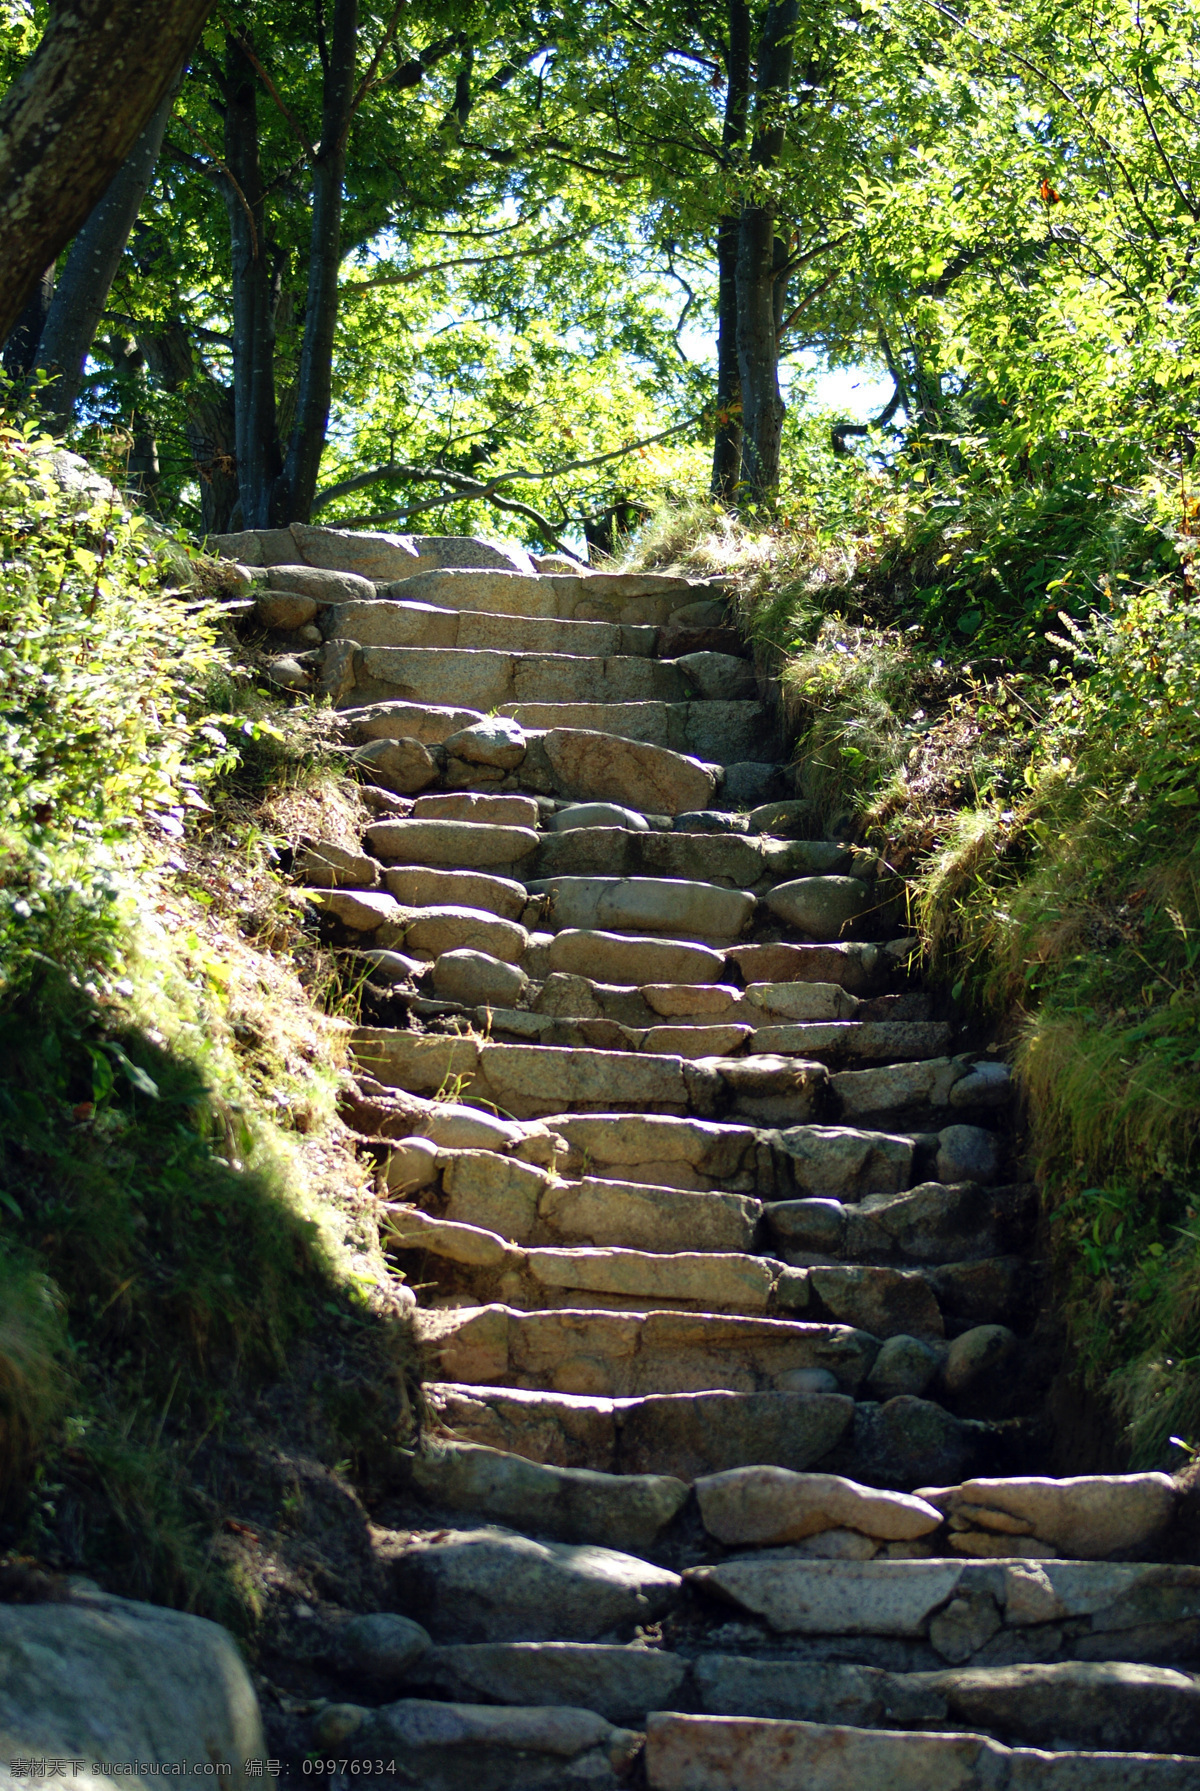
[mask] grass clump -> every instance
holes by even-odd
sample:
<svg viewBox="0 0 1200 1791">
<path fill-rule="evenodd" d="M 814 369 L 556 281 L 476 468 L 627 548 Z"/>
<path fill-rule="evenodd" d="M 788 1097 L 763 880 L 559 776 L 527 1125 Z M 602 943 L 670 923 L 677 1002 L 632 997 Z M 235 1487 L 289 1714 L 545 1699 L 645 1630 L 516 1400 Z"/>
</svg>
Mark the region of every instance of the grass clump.
<svg viewBox="0 0 1200 1791">
<path fill-rule="evenodd" d="M 344 1028 L 313 1004 L 330 981 L 326 957 L 271 869 L 313 818 L 332 815 L 349 832 L 327 717 L 306 708 L 293 716 L 245 673 L 213 607 L 189 580 L 187 548 L 161 540 L 107 487 L 32 430 L 0 431 L 0 1462 L 0 1546 L 94 1574 L 116 1590 L 199 1609 L 245 1627 L 259 1615 L 265 1595 L 221 1532 L 230 1461 L 266 1446 L 317 1448 L 344 1464 L 404 1440 L 413 1350 L 380 1252 L 364 1170 L 339 1138 L 335 1109 Z"/>
</svg>

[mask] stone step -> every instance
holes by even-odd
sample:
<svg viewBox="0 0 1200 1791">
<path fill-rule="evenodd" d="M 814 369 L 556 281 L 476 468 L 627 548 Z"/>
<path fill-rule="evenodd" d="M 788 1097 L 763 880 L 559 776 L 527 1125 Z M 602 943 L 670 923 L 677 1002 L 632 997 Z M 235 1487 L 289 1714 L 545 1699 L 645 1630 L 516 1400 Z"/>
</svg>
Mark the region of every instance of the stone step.
<svg viewBox="0 0 1200 1791">
<path fill-rule="evenodd" d="M 526 1312 L 500 1304 L 438 1311 L 420 1310 L 415 1318 L 418 1339 L 431 1373 L 468 1383 L 622 1397 L 661 1392 L 789 1391 L 789 1378 L 822 1369 L 842 1391 L 854 1393 L 869 1372 L 879 1348 L 878 1340 L 849 1326 L 780 1319 L 662 1311 L 620 1312 L 594 1309 Z"/>
<path fill-rule="evenodd" d="M 514 1705 L 579 1706 L 641 1729 L 653 1710 L 848 1725 L 865 1729 L 974 1730 L 1006 1743 L 1060 1752 L 1082 1748 L 1200 1754 L 1200 1687 L 1193 1676 L 1173 1669 L 1120 1662 L 1048 1662 L 1001 1668 L 947 1668 L 925 1673 L 900 1673 L 834 1661 L 766 1659 L 723 1652 L 689 1658 L 659 1646 L 555 1642 L 447 1645 L 426 1650 L 407 1672 L 410 1686 L 445 1697 Z"/>
<path fill-rule="evenodd" d="M 559 1791 L 566 1784 L 587 1786 L 590 1791 L 621 1791 L 638 1765 L 643 1739 L 641 1733 L 615 1727 L 594 1712 L 580 1708 L 512 1708 L 403 1697 L 380 1706 L 326 1703 L 308 1723 L 306 1759 L 335 1757 L 344 1762 L 347 1781 L 378 1770 L 381 1764 L 403 1759 L 404 1783 L 430 1791 Z"/>
<path fill-rule="evenodd" d="M 530 877 L 545 879 L 564 876 L 617 875 L 697 879 L 743 890 L 764 891 L 773 884 L 806 876 L 854 872 L 862 878 L 875 876 L 876 861 L 872 855 L 828 841 L 778 840 L 769 836 L 632 830 L 624 828 L 599 826 L 544 833 L 529 868 Z"/>
<path fill-rule="evenodd" d="M 730 1111 L 771 1122 L 802 1123 L 824 1105 L 828 1074 L 823 1065 L 781 1056 L 690 1059 L 673 1055 L 490 1042 L 475 1035 L 430 1034 L 359 1027 L 348 1038 L 354 1063 L 385 1086 L 433 1096 L 452 1082 L 473 1101 L 489 1104 L 518 1119 L 538 1118 L 567 1108 L 583 1112 L 627 1107 L 635 1111 L 711 1117 Z M 605 935 L 565 934 L 554 941 L 592 938 L 603 943 Z M 662 951 L 679 951 L 679 947 L 664 945 Z"/>
<path fill-rule="evenodd" d="M 820 1638 L 827 1649 L 834 1637 L 841 1658 L 903 1670 L 926 1670 L 943 1665 L 1008 1666 L 1028 1659 L 1039 1643 L 1042 1659 L 1161 1661 L 1195 1659 L 1200 1651 L 1200 1568 L 1173 1564 L 1024 1558 L 1013 1543 L 1013 1556 L 982 1560 L 804 1560 L 785 1549 L 768 1548 L 689 1570 L 688 1578 L 696 1592 L 715 1600 L 714 1611 L 732 1606 L 769 1636 Z"/>
<path fill-rule="evenodd" d="M 864 1263 L 894 1261 L 930 1263 L 1017 1254 L 1031 1246 L 1037 1218 L 1037 1191 L 1033 1183 L 987 1188 L 971 1183 L 949 1185 L 931 1181 L 900 1193 L 869 1195 L 853 1206 L 830 1198 L 807 1198 L 764 1205 L 765 1233 L 777 1255 L 794 1265 L 840 1259 Z"/>
<path fill-rule="evenodd" d="M 616 933 L 664 934 L 690 941 L 734 941 L 750 924 L 757 904 L 754 896 L 743 889 L 678 878 L 605 876 L 561 876 L 531 880 L 527 885 L 531 893 L 548 898 L 544 924 L 551 932 L 566 929 L 597 929 Z"/>
<path fill-rule="evenodd" d="M 872 994 L 904 977 L 916 941 L 902 937 L 879 943 L 851 941 L 821 944 L 781 942 L 734 945 L 726 951 L 727 961 L 736 966 L 746 986 L 758 983 L 817 982 L 836 983 L 853 994 Z"/>
<path fill-rule="evenodd" d="M 654 626 L 623 626 L 620 622 L 567 620 L 516 613 L 492 613 L 436 607 L 428 602 L 372 600 L 329 605 L 320 612 L 319 625 L 327 639 L 350 639 L 365 647 L 409 647 L 472 650 L 599 657 L 655 657 L 661 632 Z"/>
<path fill-rule="evenodd" d="M 514 719 L 525 732 L 548 732 L 561 729 L 600 732 L 727 766 L 742 761 L 774 762 L 780 751 L 774 727 L 758 702 L 638 701 L 619 703 L 510 703 L 501 706 L 501 715 Z M 348 728 L 371 731 L 362 737 L 415 738 L 428 745 L 443 744 L 452 736 L 485 721 L 486 714 L 453 698 L 446 705 L 393 699 L 367 703 L 347 692 L 338 702 Z"/>
<path fill-rule="evenodd" d="M 436 537 L 350 531 L 296 522 L 285 529 L 262 529 L 210 537 L 208 546 L 222 557 L 239 561 L 245 565 L 298 571 L 308 567 L 348 573 L 372 581 L 398 579 L 450 566 L 532 574 L 535 569 L 530 555 L 516 543 L 499 543 L 475 537 Z"/>
<path fill-rule="evenodd" d="M 1198 1770 L 1194 1757 L 1127 1752 L 1045 1751 L 1013 1748 L 972 1733 L 918 1733 L 739 1717 L 687 1715 L 659 1712 L 648 1716 L 644 1760 L 648 1791 L 744 1791 L 751 1786 L 771 1787 L 771 1791 L 948 1791 L 1058 1791 L 1067 1786 L 1094 1791 L 1194 1791 Z"/>
<path fill-rule="evenodd" d="M 775 762 L 781 751 L 776 727 L 758 701 L 674 700 L 604 700 L 594 701 L 514 701 L 501 705 L 501 712 L 530 730 L 579 729 L 595 730 L 665 747 L 728 767 L 743 762 Z"/>
<path fill-rule="evenodd" d="M 621 1396 L 550 1391 L 479 1383 L 427 1382 L 424 1391 L 431 1410 L 450 1436 L 563 1467 L 588 1467 L 614 1473 L 665 1474 L 691 1482 L 715 1473 L 766 1464 L 798 1472 L 820 1469 L 910 1489 L 935 1479 L 958 1478 L 982 1470 L 980 1464 L 995 1457 L 998 1443 L 988 1427 L 957 1419 L 934 1402 L 917 1397 L 858 1403 L 843 1393 L 802 1389 L 836 1382 L 829 1370 L 790 1370 L 795 1390 L 742 1391 L 723 1389 Z M 771 1640 L 755 1631 L 756 1645 Z M 673 1316 L 672 1323 L 697 1322 Z"/>
<path fill-rule="evenodd" d="M 854 1263 L 793 1267 L 763 1254 L 678 1249 L 655 1253 L 621 1245 L 520 1246 L 500 1231 L 444 1217 L 409 1206 L 394 1203 L 388 1208 L 387 1247 L 392 1253 L 438 1259 L 440 1272 L 431 1288 L 428 1263 L 409 1278 L 424 1286 L 426 1306 L 497 1303 L 523 1310 L 689 1311 L 699 1313 L 795 1317 L 854 1326 L 882 1339 L 901 1337 L 919 1341 L 925 1376 L 921 1391 L 933 1380 L 943 1356 L 947 1322 L 943 1305 L 969 1320 L 968 1337 L 983 1329 L 994 1345 L 1016 1340 L 992 1335 L 1027 1316 L 1029 1277 L 1021 1275 L 1021 1259 L 991 1257 L 925 1269 Z M 984 1349 L 974 1377 L 970 1352 L 959 1351 L 953 1391 L 962 1392 L 979 1373 L 1000 1364 L 1004 1351 Z"/>
<path fill-rule="evenodd" d="M 640 1551 L 653 1549 L 662 1532 L 673 1522 L 690 1495 L 687 1483 L 669 1475 L 622 1475 L 536 1463 L 524 1457 L 482 1445 L 427 1437 L 410 1459 L 407 1485 L 437 1513 L 467 1513 L 484 1522 L 519 1525 L 522 1531 L 561 1541 L 598 1544 L 612 1549 Z"/>
<path fill-rule="evenodd" d="M 718 768 L 668 749 L 594 731 L 561 729 L 534 735 L 506 736 L 500 754 L 512 767 L 504 786 L 527 789 L 539 797 L 574 803 L 615 802 L 638 811 L 668 818 L 698 801 L 711 800 Z M 479 768 L 451 756 L 456 752 L 479 753 L 479 735 L 490 727 L 483 721 L 464 731 L 449 734 L 446 744 L 446 782 L 468 789 L 471 778 L 459 775 Z M 432 783 L 438 775 L 436 763 L 423 745 L 401 739 L 389 743 L 408 762 L 416 752 L 424 756 L 411 775 L 392 778 L 409 796 Z M 375 730 L 376 739 L 355 756 L 360 760 L 388 751 L 389 739 L 381 730 L 402 724 L 390 713 L 354 723 L 354 734 Z M 490 728 L 492 735 L 516 725 L 497 722 Z M 758 855 L 765 868 L 770 852 Z M 752 862 L 744 854 L 739 863 Z"/>
<path fill-rule="evenodd" d="M 680 703 L 698 699 L 741 703 L 752 700 L 753 676 L 745 660 L 725 655 L 696 655 L 676 661 L 638 656 L 590 656 L 559 652 L 522 652 L 484 648 L 446 648 L 363 646 L 354 655 L 354 685 L 338 705 L 373 703 L 391 698 L 438 705 L 461 704 L 485 712 L 542 699 L 565 704 Z M 322 663 L 334 664 L 341 639 L 328 641 Z M 696 667 L 694 659 L 721 664 Z"/>
<path fill-rule="evenodd" d="M 676 610 L 721 594 L 719 585 L 661 574 L 569 573 L 535 574 L 493 565 L 462 568 L 419 569 L 385 584 L 378 595 L 389 600 L 429 604 L 444 609 L 561 620 L 613 620 L 629 625 L 665 626 Z"/>
<path fill-rule="evenodd" d="M 953 1029 L 945 1022 L 823 1022 L 789 1026 L 749 1024 L 744 1012 L 740 1021 L 655 1023 L 646 1028 L 632 1028 L 608 1018 L 563 1018 L 525 1009 L 506 1009 L 494 1003 L 472 1008 L 476 1025 L 496 1037 L 552 1046 L 592 1047 L 679 1055 L 695 1060 L 746 1053 L 798 1057 L 821 1063 L 930 1057 L 946 1050 Z"/>
</svg>

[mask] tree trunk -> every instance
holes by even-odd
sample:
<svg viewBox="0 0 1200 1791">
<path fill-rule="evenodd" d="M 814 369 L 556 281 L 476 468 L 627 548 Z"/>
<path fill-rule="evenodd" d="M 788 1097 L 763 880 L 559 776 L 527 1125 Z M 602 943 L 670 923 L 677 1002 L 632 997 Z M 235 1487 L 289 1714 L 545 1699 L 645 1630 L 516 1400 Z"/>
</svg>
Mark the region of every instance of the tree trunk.
<svg viewBox="0 0 1200 1791">
<path fill-rule="evenodd" d="M 324 76 L 321 144 L 314 163 L 314 192 L 308 286 L 296 408 L 278 502 L 281 522 L 310 521 L 327 429 L 332 389 L 332 367 L 338 311 L 342 216 L 346 160 L 346 144 L 353 110 L 358 30 L 358 0 L 335 0 L 331 38 Z"/>
<path fill-rule="evenodd" d="M 778 485 L 782 427 L 786 409 L 778 383 L 778 331 L 786 285 L 776 259 L 775 205 L 766 198 L 744 206 L 740 223 L 737 262 L 737 338 L 743 413 L 741 481 L 753 503 L 770 503 Z M 755 135 L 752 156 L 755 167 L 765 171 L 775 166 L 783 147 L 785 124 L 784 108 L 792 85 L 794 35 L 799 12 L 798 0 L 778 0 L 768 8 L 760 37 L 755 92 Z"/>
<path fill-rule="evenodd" d="M 186 440 L 200 487 L 202 535 L 232 533 L 240 522 L 236 453 L 235 405 L 233 389 L 204 374 L 197 376 L 191 338 L 185 324 L 176 321 L 154 330 L 138 331 L 137 342 L 155 382 L 165 391 L 183 394 Z"/>
<path fill-rule="evenodd" d="M 719 221 L 717 240 L 718 288 L 717 410 L 711 486 L 712 498 L 725 503 L 734 502 L 741 463 L 741 384 L 737 338 L 737 267 L 739 219 L 728 215 Z M 727 88 L 722 138 L 723 159 L 727 168 L 733 164 L 746 139 L 750 86 L 751 30 L 747 0 L 728 0 L 726 67 Z"/>
<path fill-rule="evenodd" d="M 56 376 L 43 404 L 51 421 L 64 429 L 71 420 L 85 364 L 126 245 L 152 175 L 179 87 L 178 79 L 171 84 L 120 170 L 76 237 L 55 290 L 37 352 L 37 365 Z"/>
<path fill-rule="evenodd" d="M 0 103 L 0 342 L 7 339 L 39 278 L 82 224 L 111 183 L 199 35 L 214 0 L 60 0 L 35 55 Z"/>
<path fill-rule="evenodd" d="M 778 383 L 778 348 L 775 297 L 775 221 L 772 207 L 748 206 L 743 210 L 739 234 L 737 269 L 737 340 L 742 392 L 742 453 L 741 482 L 749 499 L 755 503 L 769 502 L 778 482 L 784 406 Z"/>
<path fill-rule="evenodd" d="M 267 240 L 265 199 L 261 171 L 257 109 L 257 75 L 234 37 L 226 39 L 225 148 L 228 173 L 224 186 L 231 233 L 233 342 L 236 456 L 242 528 L 269 528 L 289 519 L 278 513 L 277 494 L 282 466 L 277 422 L 275 380 L 275 320 L 284 255 Z"/>
<path fill-rule="evenodd" d="M 128 418 L 131 437 L 125 484 L 153 513 L 158 510 L 157 495 L 161 474 L 157 440 L 152 420 L 145 407 L 147 359 L 138 342 L 122 333 L 109 338 L 108 347 L 121 395 L 129 402 Z"/>
<path fill-rule="evenodd" d="M 36 283 L 32 293 L 3 346 L 2 363 L 5 374 L 14 381 L 24 380 L 34 371 L 39 343 L 53 299 L 57 266 L 52 262 Z"/>
</svg>

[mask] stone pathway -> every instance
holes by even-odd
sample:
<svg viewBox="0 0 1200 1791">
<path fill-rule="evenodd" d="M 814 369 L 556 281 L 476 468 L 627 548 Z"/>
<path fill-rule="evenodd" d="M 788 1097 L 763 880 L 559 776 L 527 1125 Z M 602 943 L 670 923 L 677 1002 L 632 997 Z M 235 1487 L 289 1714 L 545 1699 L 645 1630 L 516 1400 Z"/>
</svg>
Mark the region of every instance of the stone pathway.
<svg viewBox="0 0 1200 1791">
<path fill-rule="evenodd" d="M 432 1424 L 412 1476 L 429 1521 L 393 1550 L 394 1611 L 354 1620 L 343 1636 L 349 1702 L 320 1712 L 313 1747 L 362 1760 L 400 1754 L 409 1783 L 437 1790 L 646 1784 L 654 1791 L 1197 1791 L 1200 1762 L 1200 1570 L 1162 1559 L 1178 1496 L 1167 1476 L 1040 1480 L 1038 1411 L 1046 1370 L 1036 1329 L 1035 1196 L 1010 1159 L 1008 1075 L 913 980 L 898 893 L 869 852 L 806 835 L 803 806 L 788 799 L 776 729 L 718 587 L 658 575 L 584 574 L 480 542 L 351 535 L 303 528 L 228 539 L 281 646 L 280 681 L 333 697 L 376 816 L 357 852 L 313 840 L 295 866 L 343 947 L 363 961 L 375 1020 L 352 1040 L 358 1076 L 345 1116 L 380 1152 L 395 1260 L 416 1291 Z"/>
</svg>

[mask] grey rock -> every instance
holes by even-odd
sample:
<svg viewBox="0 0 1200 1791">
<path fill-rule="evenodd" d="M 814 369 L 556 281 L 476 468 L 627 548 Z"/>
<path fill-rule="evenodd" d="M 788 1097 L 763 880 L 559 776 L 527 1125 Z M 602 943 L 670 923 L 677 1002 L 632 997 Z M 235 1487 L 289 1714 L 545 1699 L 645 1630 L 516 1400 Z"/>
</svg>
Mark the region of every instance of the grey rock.
<svg viewBox="0 0 1200 1791">
<path fill-rule="evenodd" d="M 640 832 L 650 831 L 649 823 L 643 814 L 615 803 L 603 802 L 570 803 L 556 812 L 549 824 L 551 830 L 560 833 L 586 828 L 605 828 L 614 827 Z"/>
<path fill-rule="evenodd" d="M 698 1476 L 752 1463 L 768 1463 L 803 1471 L 824 1459 L 850 1431 L 855 1405 L 846 1395 L 825 1391 L 816 1392 L 805 1389 L 748 1394 L 717 1391 L 647 1396 L 625 1410 L 620 1420 L 620 1459 L 622 1471 L 669 1473 L 690 1481 Z"/>
<path fill-rule="evenodd" d="M 738 1717 L 719 1718 L 653 1713 L 648 1717 L 645 1759 L 649 1791 L 747 1791 L 748 1787 L 770 1787 L 772 1791 L 1001 1791 L 1139 1791 L 1195 1791 L 1196 1761 L 1171 1755 L 1070 1753 L 1010 1750 L 989 1739 L 961 1733 L 906 1733 Z"/>
<path fill-rule="evenodd" d="M 683 674 L 693 694 L 703 700 L 732 702 L 753 700 L 757 692 L 753 663 L 740 658 L 716 652 L 697 652 L 683 655 L 673 662 Z"/>
<path fill-rule="evenodd" d="M 131 1761 L 180 1761 L 193 1773 L 229 1772 L 220 1782 L 243 1789 L 247 1786 L 246 1760 L 265 1757 L 266 1745 L 257 1697 L 233 1638 L 216 1623 L 188 1614 L 96 1593 L 84 1603 L 0 1604 L 0 1760 L 51 1756 L 104 1763 L 128 1773 Z M 157 1783 L 137 1777 L 124 1783 Z"/>
<path fill-rule="evenodd" d="M 298 630 L 311 622 L 318 609 L 316 600 L 297 591 L 270 591 L 259 594 L 254 605 L 255 618 L 266 628 L 286 632 Z"/>
<path fill-rule="evenodd" d="M 836 1256 L 840 1254 L 846 1227 L 846 1207 L 839 1201 L 831 1198 L 811 1197 L 806 1199 L 772 1203 L 766 1209 L 766 1219 L 772 1235 L 788 1250 L 798 1250 Z"/>
<path fill-rule="evenodd" d="M 517 722 L 509 718 L 496 716 L 487 718 L 447 736 L 443 743 L 449 755 L 469 763 L 511 770 L 520 765 L 526 756 L 527 746 L 525 732 Z"/>
<path fill-rule="evenodd" d="M 905 1190 L 911 1181 L 913 1145 L 909 1137 L 858 1130 L 852 1127 L 798 1126 L 782 1130 L 778 1135 L 779 1148 L 789 1160 L 795 1187 L 809 1195 L 854 1200 L 868 1193 Z"/>
<path fill-rule="evenodd" d="M 1011 1355 L 1018 1342 L 1014 1333 L 1003 1325 L 986 1325 L 973 1328 L 957 1336 L 949 1346 L 944 1369 L 944 1383 L 947 1391 L 953 1394 L 964 1392 L 981 1376 L 1003 1365 Z"/>
<path fill-rule="evenodd" d="M 863 1727 L 931 1726 L 945 1722 L 948 1704 L 932 1675 L 898 1674 L 867 1666 L 802 1660 L 762 1660 L 733 1655 L 716 1654 L 700 1657 L 692 1670 L 701 1709 L 710 1714 L 813 1721 L 831 1721 Z"/>
<path fill-rule="evenodd" d="M 729 833 L 743 834 L 748 831 L 745 816 L 718 810 L 698 810 L 685 812 L 674 817 L 672 831 L 681 832 L 724 834 Z"/>
<path fill-rule="evenodd" d="M 452 1645 L 435 1650 L 412 1677 L 465 1701 L 482 1698 L 502 1704 L 568 1705 L 595 1711 L 611 1722 L 641 1726 L 649 1710 L 674 1707 L 685 1679 L 686 1662 L 674 1654 L 645 1647 L 564 1642 Z"/>
<path fill-rule="evenodd" d="M 900 1394 L 879 1405 L 863 1401 L 856 1406 L 853 1438 L 847 1447 L 850 1470 L 873 1483 L 902 1488 L 951 1484 L 966 1478 L 979 1456 L 981 1441 L 979 1428 L 946 1412 L 939 1404 L 913 1396 Z"/>
<path fill-rule="evenodd" d="M 518 965 L 503 961 L 483 951 L 466 947 L 443 952 L 437 959 L 433 969 L 433 985 L 438 997 L 470 1006 L 483 1005 L 506 1008 L 516 1006 L 528 985 L 529 978 Z"/>
<path fill-rule="evenodd" d="M 369 780 L 400 795 L 413 795 L 436 780 L 438 773 L 437 765 L 426 747 L 416 739 L 375 739 L 356 749 L 351 760 Z"/>
<path fill-rule="evenodd" d="M 682 1585 L 677 1575 L 626 1554 L 596 1546 L 537 1542 L 501 1528 L 437 1533 L 435 1540 L 417 1540 L 393 1561 L 393 1581 L 398 1600 L 428 1627 L 435 1639 L 448 1641 L 561 1640 L 589 1641 L 652 1622 L 666 1614 L 679 1600 Z"/>
<path fill-rule="evenodd" d="M 1162 1667 L 1118 1662 L 1067 1662 L 1017 1665 L 992 1670 L 970 1669 L 939 1674 L 934 1682 L 953 1723 L 994 1732 L 1007 1741 L 1056 1750 L 1068 1747 L 1102 1750 L 1147 1750 L 1162 1753 L 1200 1754 L 1200 1686 L 1191 1675 Z"/>
<path fill-rule="evenodd" d="M 836 941 L 847 937 L 872 901 L 870 889 L 861 879 L 842 876 L 812 876 L 776 885 L 765 898 L 768 907 L 781 919 L 817 941 Z"/>
<path fill-rule="evenodd" d="M 433 1443 L 412 1458 L 412 1485 L 434 1505 L 509 1522 L 562 1541 L 599 1543 L 608 1548 L 627 1550 L 650 1547 L 686 1501 L 689 1489 L 683 1481 L 666 1476 L 618 1475 L 544 1465 L 516 1455 L 470 1443 Z"/>
<path fill-rule="evenodd" d="M 985 1186 L 998 1180 L 999 1152 L 995 1135 L 981 1128 L 967 1125 L 953 1125 L 939 1131 L 936 1170 L 938 1180 L 945 1183 L 972 1181 Z"/>
<path fill-rule="evenodd" d="M 267 670 L 268 678 L 279 688 L 297 691 L 306 691 L 312 688 L 313 680 L 313 672 L 291 656 L 281 656 L 270 661 Z"/>
<path fill-rule="evenodd" d="M 313 1723 L 313 1739 L 318 1748 L 368 1760 L 399 1755 L 407 1780 L 425 1791 L 507 1791 L 518 1782 L 522 1791 L 559 1791 L 564 1784 L 577 1784 L 598 1791 L 614 1791 L 632 1764 L 641 1736 L 611 1726 L 595 1712 L 567 1707 L 508 1707 L 406 1699 L 373 1710 L 347 1705 L 324 1708 Z"/>
<path fill-rule="evenodd" d="M 788 1550 L 776 1549 L 735 1557 L 716 1565 L 690 1569 L 685 1577 L 691 1584 L 764 1620 L 776 1633 L 830 1636 L 855 1634 L 918 1637 L 925 1633 L 930 1617 L 952 1598 L 965 1569 L 955 1561 L 827 1561 L 799 1559 Z"/>
<path fill-rule="evenodd" d="M 950 1095 L 950 1106 L 959 1108 L 976 1107 L 992 1108 L 1006 1106 L 1012 1095 L 1012 1080 L 1009 1065 L 985 1060 L 976 1064 L 953 1088 Z"/>
<path fill-rule="evenodd" d="M 931 1383 L 938 1371 L 941 1359 L 940 1352 L 927 1341 L 899 1333 L 887 1339 L 882 1345 L 866 1384 L 867 1391 L 872 1399 L 885 1402 L 902 1395 L 920 1396 Z"/>
<path fill-rule="evenodd" d="M 727 760 L 721 787 L 722 798 L 725 803 L 751 809 L 762 804 L 773 795 L 778 794 L 784 786 L 783 767 L 775 763 L 756 760 Z M 702 724 L 697 724 L 694 731 L 700 733 Z"/>
<path fill-rule="evenodd" d="M 304 842 L 294 858 L 293 873 L 309 887 L 374 889 L 379 880 L 379 864 L 365 854 L 352 852 L 332 842 L 318 840 Z"/>
<path fill-rule="evenodd" d="M 968 1589 L 964 1594 L 953 1598 L 933 1618 L 929 1627 L 929 1641 L 941 1658 L 955 1664 L 967 1661 L 990 1641 L 1002 1629 L 1002 1620 L 993 1597 L 985 1591 Z"/>
<path fill-rule="evenodd" d="M 806 839 L 812 822 L 814 804 L 804 799 L 783 799 L 762 804 L 750 811 L 748 818 L 749 832 L 756 834 L 766 834 L 781 838 Z"/>
<path fill-rule="evenodd" d="M 352 1669 L 362 1674 L 385 1691 L 395 1690 L 401 1685 L 409 1671 L 431 1648 L 431 1639 L 421 1625 L 397 1613 L 382 1612 L 355 1616 L 337 1634 L 338 1653 Z"/>
<path fill-rule="evenodd" d="M 344 602 L 368 600 L 374 597 L 374 588 L 369 580 L 353 573 L 299 564 L 274 564 L 265 574 L 267 588 L 272 592 L 304 595 L 318 608 Z"/>
</svg>

